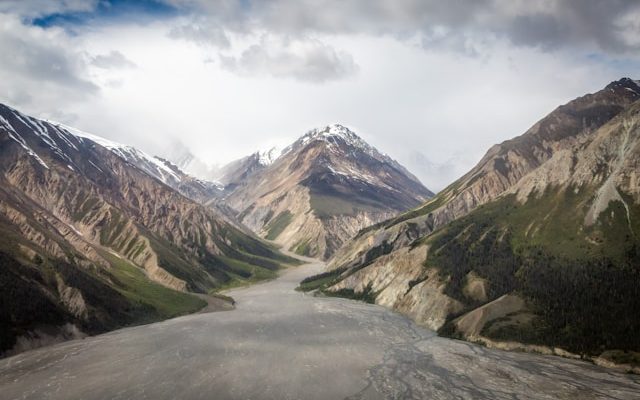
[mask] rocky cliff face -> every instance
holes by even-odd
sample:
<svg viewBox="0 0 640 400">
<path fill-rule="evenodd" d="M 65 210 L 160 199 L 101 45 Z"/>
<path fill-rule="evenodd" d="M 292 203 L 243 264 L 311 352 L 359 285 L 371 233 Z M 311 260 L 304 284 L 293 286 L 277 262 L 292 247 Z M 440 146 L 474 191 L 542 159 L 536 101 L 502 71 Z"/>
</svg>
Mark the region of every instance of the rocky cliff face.
<svg viewBox="0 0 640 400">
<path fill-rule="evenodd" d="M 169 164 L 129 147 L 125 147 L 48 122 L 29 117 L 4 105 L 0 105 L 0 255 L 4 260 L 1 279 L 1 351 L 6 351 L 34 332 L 59 329 L 70 324 L 87 333 L 94 333 L 137 321 L 162 318 L 194 310 L 203 305 L 200 300 L 183 292 L 188 291 L 203 292 L 239 281 L 273 276 L 281 262 L 291 261 L 268 245 L 236 228 L 212 208 L 203 206 L 180 193 L 177 188 L 197 199 L 210 189 L 187 177 Z"/>
<path fill-rule="evenodd" d="M 234 187 L 232 192 L 226 199 L 229 205 L 238 211 L 240 220 L 262 236 L 272 240 L 301 255 L 325 258 L 329 257 L 347 240 L 362 228 L 389 218 L 422 202 L 433 195 L 418 180 L 395 161 L 379 152 L 345 127 L 338 125 L 312 130 L 279 154 L 256 154 L 235 163 L 232 168 L 228 168 Z"/>
<path fill-rule="evenodd" d="M 640 326 L 640 320 L 633 311 L 638 305 L 637 287 L 640 282 L 639 258 L 640 196 L 638 191 L 640 147 L 640 85 L 629 79 L 622 79 L 593 94 L 586 95 L 556 109 L 521 136 L 493 147 L 474 169 L 419 208 L 362 231 L 333 257 L 328 274 L 322 277 L 325 292 L 367 294 L 367 298 L 405 313 L 443 334 L 490 342 L 513 341 L 562 347 L 576 352 L 597 353 L 605 349 L 640 350 L 640 343 L 625 332 Z"/>
</svg>

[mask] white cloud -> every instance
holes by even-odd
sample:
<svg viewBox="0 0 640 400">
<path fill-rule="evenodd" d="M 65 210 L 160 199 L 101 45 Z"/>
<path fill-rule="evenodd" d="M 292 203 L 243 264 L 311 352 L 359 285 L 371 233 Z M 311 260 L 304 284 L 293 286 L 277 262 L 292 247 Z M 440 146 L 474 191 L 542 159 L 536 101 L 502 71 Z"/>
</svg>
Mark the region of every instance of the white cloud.
<svg viewBox="0 0 640 400">
<path fill-rule="evenodd" d="M 59 28 L 44 29 L 27 25 L 19 15 L 0 15 L 0 99 L 33 114 L 73 123 L 82 129 L 157 153 L 179 140 L 206 163 L 224 163 L 262 148 L 287 144 L 312 127 L 338 122 L 353 128 L 369 142 L 407 166 L 435 191 L 474 165 L 492 144 L 516 136 L 558 105 L 628 74 L 637 79 L 640 57 L 631 51 L 638 36 L 634 18 L 615 16 L 616 28 L 599 31 L 593 26 L 581 28 L 581 21 L 596 21 L 591 13 L 568 14 L 572 3 L 515 1 L 500 9 L 500 18 L 488 14 L 480 1 L 461 11 L 454 7 L 437 9 L 431 2 L 373 2 L 365 11 L 359 1 L 335 3 L 339 6 L 304 8 L 305 3 L 251 2 L 250 13 L 228 0 L 217 3 L 216 12 L 202 17 L 184 16 L 137 25 L 129 20 L 74 28 L 75 36 Z M 566 22 L 570 30 L 546 36 L 525 27 L 516 33 L 510 23 L 517 15 L 547 13 Z M 620 47 L 610 53 L 597 50 L 608 42 Z M 575 38 L 580 29 L 588 30 L 583 38 Z M 620 46 L 621 31 L 626 43 Z"/>
<path fill-rule="evenodd" d="M 113 50 L 106 54 L 100 54 L 95 56 L 91 58 L 91 64 L 99 68 L 106 69 L 133 68 L 137 66 L 132 62 L 128 59 L 121 53 L 118 51 Z"/>
<path fill-rule="evenodd" d="M 222 27 L 217 23 L 202 17 L 198 18 L 196 17 L 178 25 L 172 28 L 169 33 L 169 37 L 176 39 L 181 39 L 193 42 L 200 45 L 210 46 L 222 48 L 230 48 L 230 42 L 229 38 Z"/>
<path fill-rule="evenodd" d="M 18 17 L 0 13 L 0 52 L 3 56 L 0 65 L 0 98 L 18 107 L 26 107 L 26 111 L 37 112 L 44 115 L 72 115 L 64 109 L 71 106 L 78 101 L 84 101 L 98 93 L 98 87 L 92 82 L 86 64 L 86 57 L 84 52 L 77 50 L 80 41 L 68 36 L 61 28 L 46 29 L 24 25 Z"/>
<path fill-rule="evenodd" d="M 305 38 L 301 39 L 293 39 L 285 37 L 263 35 L 258 43 L 253 44 L 243 50 L 239 56 L 221 56 L 222 67 L 230 71 L 243 75 L 265 75 L 280 78 L 290 77 L 302 81 L 315 82 L 319 83 L 347 78 L 355 74 L 359 69 L 352 56 L 344 51 L 340 51 L 316 39 Z"/>
</svg>

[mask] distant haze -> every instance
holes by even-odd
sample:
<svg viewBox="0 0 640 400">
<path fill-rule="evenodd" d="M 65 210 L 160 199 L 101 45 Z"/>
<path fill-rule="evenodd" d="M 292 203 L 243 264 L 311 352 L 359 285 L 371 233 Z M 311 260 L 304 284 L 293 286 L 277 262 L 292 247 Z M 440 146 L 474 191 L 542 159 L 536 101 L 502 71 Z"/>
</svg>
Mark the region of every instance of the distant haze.
<svg viewBox="0 0 640 400">
<path fill-rule="evenodd" d="M 186 0 L 36 1 L 4 0 L 0 2 L 0 101 L 35 115 L 56 120 L 116 141 L 134 145 L 148 152 L 165 155 L 184 147 L 205 163 L 219 165 L 261 149 L 287 145 L 311 128 L 340 122 L 407 167 L 431 189 L 437 191 L 474 165 L 491 145 L 520 134 L 556 106 L 585 93 L 595 91 L 621 76 L 637 77 L 640 66 L 640 2 L 616 0 L 482 1 L 317 1 Z"/>
</svg>

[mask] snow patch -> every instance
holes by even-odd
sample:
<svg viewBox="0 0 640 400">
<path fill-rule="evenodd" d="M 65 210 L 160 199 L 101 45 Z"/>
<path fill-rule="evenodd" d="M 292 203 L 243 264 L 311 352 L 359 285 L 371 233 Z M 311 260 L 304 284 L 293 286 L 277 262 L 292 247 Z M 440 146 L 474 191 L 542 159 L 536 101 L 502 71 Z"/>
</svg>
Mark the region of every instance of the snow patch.
<svg viewBox="0 0 640 400">
<path fill-rule="evenodd" d="M 94 163 L 90 160 L 89 159 L 89 163 L 95 168 L 99 171 L 103 173 L 104 171 L 100 168 Z"/>
<path fill-rule="evenodd" d="M 123 257 L 119 254 L 116 252 L 112 250 L 108 250 L 109 252 L 110 253 L 118 258 L 123 259 Z"/>
<path fill-rule="evenodd" d="M 89 142 L 104 148 L 142 171 L 168 185 L 173 186 L 182 182 L 187 175 L 178 168 L 162 159 L 150 155 L 134 147 L 122 144 L 75 128 L 58 122 L 29 117 L 10 107 L 6 107 L 9 113 L 9 118 L 19 122 L 31 133 L 37 137 L 58 156 L 65 161 L 66 167 L 75 172 L 79 168 L 65 151 L 71 148 L 79 152 L 78 144 Z M 48 169 L 49 167 L 28 144 L 9 121 L 0 114 L 0 125 L 6 126 L 9 136 L 20 145 L 43 166 Z M 276 157 L 276 152 L 273 148 L 265 157 L 266 162 Z M 90 161 L 91 165 L 99 171 L 104 172 L 100 167 Z M 204 181 L 197 182 L 204 187 L 210 185 Z M 216 182 L 215 186 L 221 189 L 222 185 Z"/>
<path fill-rule="evenodd" d="M 17 111 L 12 109 L 11 111 L 15 118 L 19 120 L 26 128 L 32 131 L 60 157 L 65 160 L 72 163 L 73 162 L 64 152 L 47 132 L 47 128 L 42 122 L 37 119 L 29 117 Z"/>
<path fill-rule="evenodd" d="M 261 165 L 266 166 L 273 164 L 283 153 L 283 150 L 277 147 L 274 147 L 270 149 L 265 151 L 258 151 L 258 161 Z"/>
<path fill-rule="evenodd" d="M 167 184 L 173 182 L 180 182 L 181 178 L 177 173 L 159 159 L 133 147 L 109 140 L 104 138 L 63 124 L 57 123 L 57 127 L 65 130 L 78 138 L 85 139 L 95 143 L 107 149 L 118 156 Z M 101 169 L 93 164 L 99 170 Z"/>
<path fill-rule="evenodd" d="M 74 226 L 70 224 L 68 224 L 68 225 L 77 235 L 82 236 L 84 235 Z"/>
<path fill-rule="evenodd" d="M 38 154 L 29 147 L 24 139 L 19 135 L 15 129 L 4 117 L 0 116 L 0 121 L 11 131 L 8 131 L 10 138 L 17 142 L 27 153 L 38 161 L 44 168 L 49 169 L 48 165 L 38 156 Z"/>
<path fill-rule="evenodd" d="M 305 146 L 314 141 L 321 140 L 327 143 L 330 150 L 337 151 L 336 147 L 340 141 L 346 143 L 348 147 L 352 149 L 349 154 L 356 157 L 358 151 L 363 152 L 376 159 L 391 164 L 396 163 L 388 155 L 381 153 L 348 128 L 339 124 L 333 124 L 323 127 L 314 129 L 309 131 L 293 144 L 285 149 L 282 153 L 283 155 L 295 148 Z"/>
</svg>

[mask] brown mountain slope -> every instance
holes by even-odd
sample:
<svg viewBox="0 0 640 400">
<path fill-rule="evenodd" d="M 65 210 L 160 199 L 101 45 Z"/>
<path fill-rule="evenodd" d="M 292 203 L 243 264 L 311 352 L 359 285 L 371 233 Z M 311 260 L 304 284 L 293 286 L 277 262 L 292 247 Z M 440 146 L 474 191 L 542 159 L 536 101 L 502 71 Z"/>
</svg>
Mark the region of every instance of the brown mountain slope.
<svg viewBox="0 0 640 400">
<path fill-rule="evenodd" d="M 229 205 L 238 210 L 241 221 L 262 236 L 272 240 L 301 255 L 325 258 L 330 256 L 360 229 L 393 216 L 400 212 L 414 207 L 433 195 L 418 180 L 395 161 L 380 153 L 348 129 L 338 124 L 311 131 L 287 148 L 273 163 L 256 168 L 254 162 L 247 179 L 240 183 L 226 199 Z"/>
<path fill-rule="evenodd" d="M 181 292 L 188 291 L 204 292 L 236 282 L 271 277 L 282 262 L 292 261 L 258 239 L 247 235 L 228 223 L 212 209 L 195 203 L 132 162 L 118 151 L 85 137 L 79 136 L 62 127 L 24 115 L 0 104 L 0 252 L 3 259 L 0 316 L 2 327 L 0 352 L 12 348 L 20 337 L 33 335 L 34 330 L 79 330 L 94 333 L 135 322 L 162 318 L 194 310 L 201 306 L 200 300 Z M 34 309 L 32 298 L 40 305 Z"/>
<path fill-rule="evenodd" d="M 455 219 L 465 215 L 478 206 L 498 197 L 529 173 L 551 158 L 557 151 L 569 148 L 584 136 L 588 136 L 639 98 L 636 83 L 627 78 L 610 84 L 601 91 L 583 96 L 559 107 L 530 128 L 525 134 L 492 147 L 474 168 L 420 207 L 360 232 L 355 240 L 349 242 L 331 259 L 331 268 L 362 265 L 381 254 L 406 246 L 417 238 L 425 235 Z"/>
<path fill-rule="evenodd" d="M 303 283 L 306 288 L 321 287 L 328 292 L 368 299 L 403 312 L 432 329 L 440 329 L 441 333 L 497 345 L 512 341 L 535 345 L 559 346 L 575 352 L 598 354 L 611 349 L 640 350 L 640 342 L 630 332 L 640 328 L 640 320 L 634 310 L 638 308 L 640 225 L 640 168 L 640 88 L 636 82 L 624 78 L 594 94 L 581 97 L 557 109 L 522 136 L 493 147 L 474 169 L 421 208 L 362 232 L 336 255 L 327 274 Z"/>
</svg>

